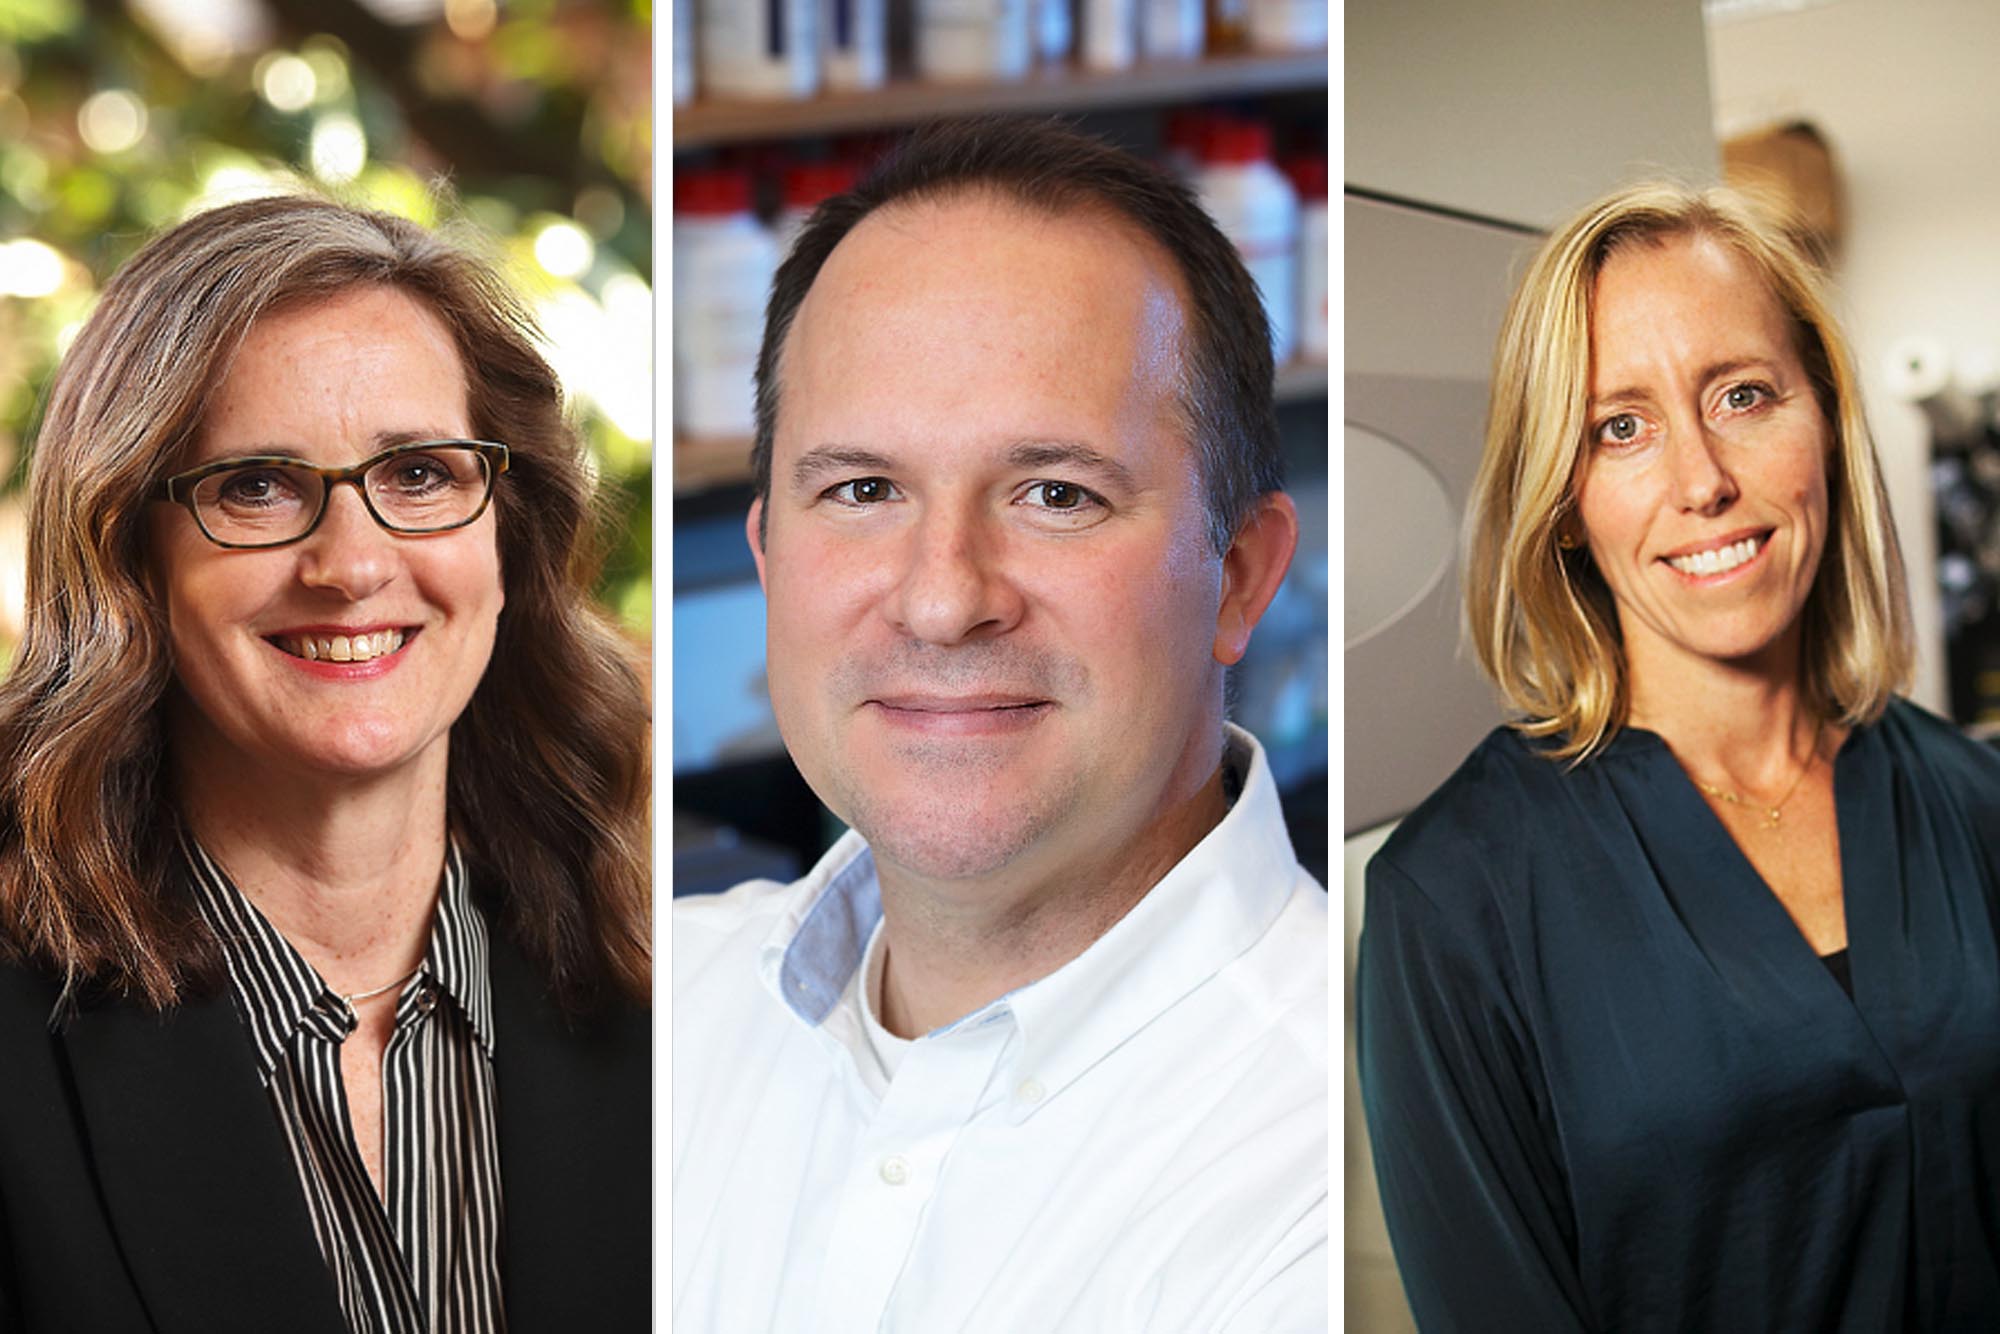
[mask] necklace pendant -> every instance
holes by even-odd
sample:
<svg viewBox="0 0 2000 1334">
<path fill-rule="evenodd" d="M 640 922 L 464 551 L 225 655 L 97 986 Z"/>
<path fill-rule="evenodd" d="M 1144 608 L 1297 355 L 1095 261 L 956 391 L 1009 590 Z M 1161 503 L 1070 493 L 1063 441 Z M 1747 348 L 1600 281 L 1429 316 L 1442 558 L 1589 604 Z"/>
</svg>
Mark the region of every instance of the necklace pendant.
<svg viewBox="0 0 2000 1334">
<path fill-rule="evenodd" d="M 1761 828 L 1768 829 L 1774 829 L 1778 827 L 1781 819 L 1781 810 L 1777 808 L 1766 808 Z"/>
</svg>

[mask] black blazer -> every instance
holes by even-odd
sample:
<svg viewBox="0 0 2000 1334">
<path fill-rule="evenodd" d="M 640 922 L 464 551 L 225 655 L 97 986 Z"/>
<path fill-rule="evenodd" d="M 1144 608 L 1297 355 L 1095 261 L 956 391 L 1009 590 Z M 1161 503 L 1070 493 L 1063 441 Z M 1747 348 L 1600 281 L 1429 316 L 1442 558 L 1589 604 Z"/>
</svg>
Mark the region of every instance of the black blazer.
<svg viewBox="0 0 2000 1334">
<path fill-rule="evenodd" d="M 190 1002 L 163 1016 L 123 1003 L 88 1008 L 58 1035 L 47 1027 L 58 989 L 52 979 L 18 968 L 0 968 L 0 1331 L 186 1334 L 347 1334 L 330 1277 L 321 1259 L 284 1137 L 257 1077 L 250 1042 L 227 994 Z M 543 999 L 541 985 L 497 930 L 491 935 L 499 1154 L 504 1195 L 503 1288 L 509 1334 L 643 1331 L 650 1323 L 650 1014 L 630 1009 L 586 1031 L 572 1031 Z"/>
</svg>

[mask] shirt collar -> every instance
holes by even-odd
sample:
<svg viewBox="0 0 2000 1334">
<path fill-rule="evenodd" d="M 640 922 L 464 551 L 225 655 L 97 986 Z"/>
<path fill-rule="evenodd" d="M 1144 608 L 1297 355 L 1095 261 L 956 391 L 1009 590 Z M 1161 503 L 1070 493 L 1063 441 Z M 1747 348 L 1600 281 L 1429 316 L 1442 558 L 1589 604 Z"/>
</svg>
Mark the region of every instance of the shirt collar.
<svg viewBox="0 0 2000 1334">
<path fill-rule="evenodd" d="M 864 956 L 871 933 L 882 915 L 879 886 L 871 853 L 859 834 L 849 830 L 793 890 L 790 905 L 764 944 L 759 963 L 766 986 L 803 1022 L 816 1026 L 832 1011 Z"/>
<path fill-rule="evenodd" d="M 1250 947 L 1275 920 L 1301 877 L 1284 822 L 1277 791 L 1261 746 L 1249 733 L 1229 724 L 1225 760 L 1240 779 L 1240 793 L 1226 816 L 1121 920 L 1064 967 L 927 1036 L 937 1038 L 1012 1018 L 1022 1034 L 1017 1059 L 1052 1095 Z M 817 1028 L 825 1022 L 864 956 L 870 935 L 882 913 L 875 864 L 864 840 L 850 830 L 792 890 L 791 901 L 762 948 L 759 967 L 765 984 L 800 1021 Z"/>
<path fill-rule="evenodd" d="M 472 904 L 463 856 L 455 840 L 448 841 L 446 861 L 433 928 L 423 967 L 432 980 L 459 1005 L 491 1059 L 494 1045 L 488 935 L 484 918 Z"/>
<path fill-rule="evenodd" d="M 183 832 L 182 849 L 198 911 L 220 942 L 239 1009 L 249 1031 L 261 1078 L 267 1081 L 282 1059 L 295 1032 L 309 1024 L 324 1030 L 324 1036 L 338 1042 L 354 1026 L 339 997 L 191 835 Z M 454 841 L 449 843 L 430 940 L 419 972 L 453 999 L 467 1018 L 490 1060 L 493 1050 L 492 1009 L 486 926 L 470 899 L 462 854 Z M 406 995 L 399 1004 L 397 1022 L 401 1025 L 415 998 Z"/>
</svg>

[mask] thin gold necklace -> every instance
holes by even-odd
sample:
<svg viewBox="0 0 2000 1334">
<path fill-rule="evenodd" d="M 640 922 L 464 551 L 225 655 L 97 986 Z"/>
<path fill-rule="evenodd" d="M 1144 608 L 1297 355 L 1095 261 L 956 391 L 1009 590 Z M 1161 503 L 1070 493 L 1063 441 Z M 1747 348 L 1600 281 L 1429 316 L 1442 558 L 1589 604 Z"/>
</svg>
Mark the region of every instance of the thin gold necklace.
<svg viewBox="0 0 2000 1334">
<path fill-rule="evenodd" d="M 1701 791 L 1712 798 L 1758 812 L 1762 817 L 1758 828 L 1773 829 L 1779 826 L 1783 807 L 1797 791 L 1818 760 L 1824 730 L 1823 725 L 1814 732 L 1812 748 L 1806 761 L 1785 793 L 1775 804 L 1767 805 L 1744 798 L 1733 791 L 1710 784 L 1694 776 L 1693 781 Z"/>
</svg>

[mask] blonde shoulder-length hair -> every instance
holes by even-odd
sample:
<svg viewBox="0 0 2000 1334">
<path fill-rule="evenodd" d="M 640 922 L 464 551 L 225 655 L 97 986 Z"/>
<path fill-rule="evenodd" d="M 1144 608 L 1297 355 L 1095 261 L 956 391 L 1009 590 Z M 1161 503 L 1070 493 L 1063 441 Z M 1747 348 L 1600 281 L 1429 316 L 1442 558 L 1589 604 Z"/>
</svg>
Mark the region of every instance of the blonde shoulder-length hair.
<svg viewBox="0 0 2000 1334">
<path fill-rule="evenodd" d="M 1529 736 L 1558 738 L 1550 757 L 1578 761 L 1596 752 L 1625 724 L 1630 704 L 1616 605 L 1585 548 L 1564 549 L 1558 536 L 1573 519 L 1574 494 L 1587 436 L 1593 286 L 1609 255 L 1632 246 L 1697 235 L 1728 244 L 1757 272 L 1790 317 L 1798 351 L 1833 437 L 1828 477 L 1829 537 L 1803 615 L 1803 674 L 1808 703 L 1824 718 L 1850 727 L 1876 718 L 1911 673 L 1911 634 L 1901 556 L 1875 454 L 1866 426 L 1849 348 L 1830 311 L 1817 268 L 1774 211 L 1729 188 L 1695 190 L 1671 183 L 1642 183 L 1597 201 L 1551 235 L 1533 259 L 1510 305 L 1496 351 L 1483 458 L 1467 512 L 1465 596 L 1467 631 L 1480 662 Z"/>
</svg>

